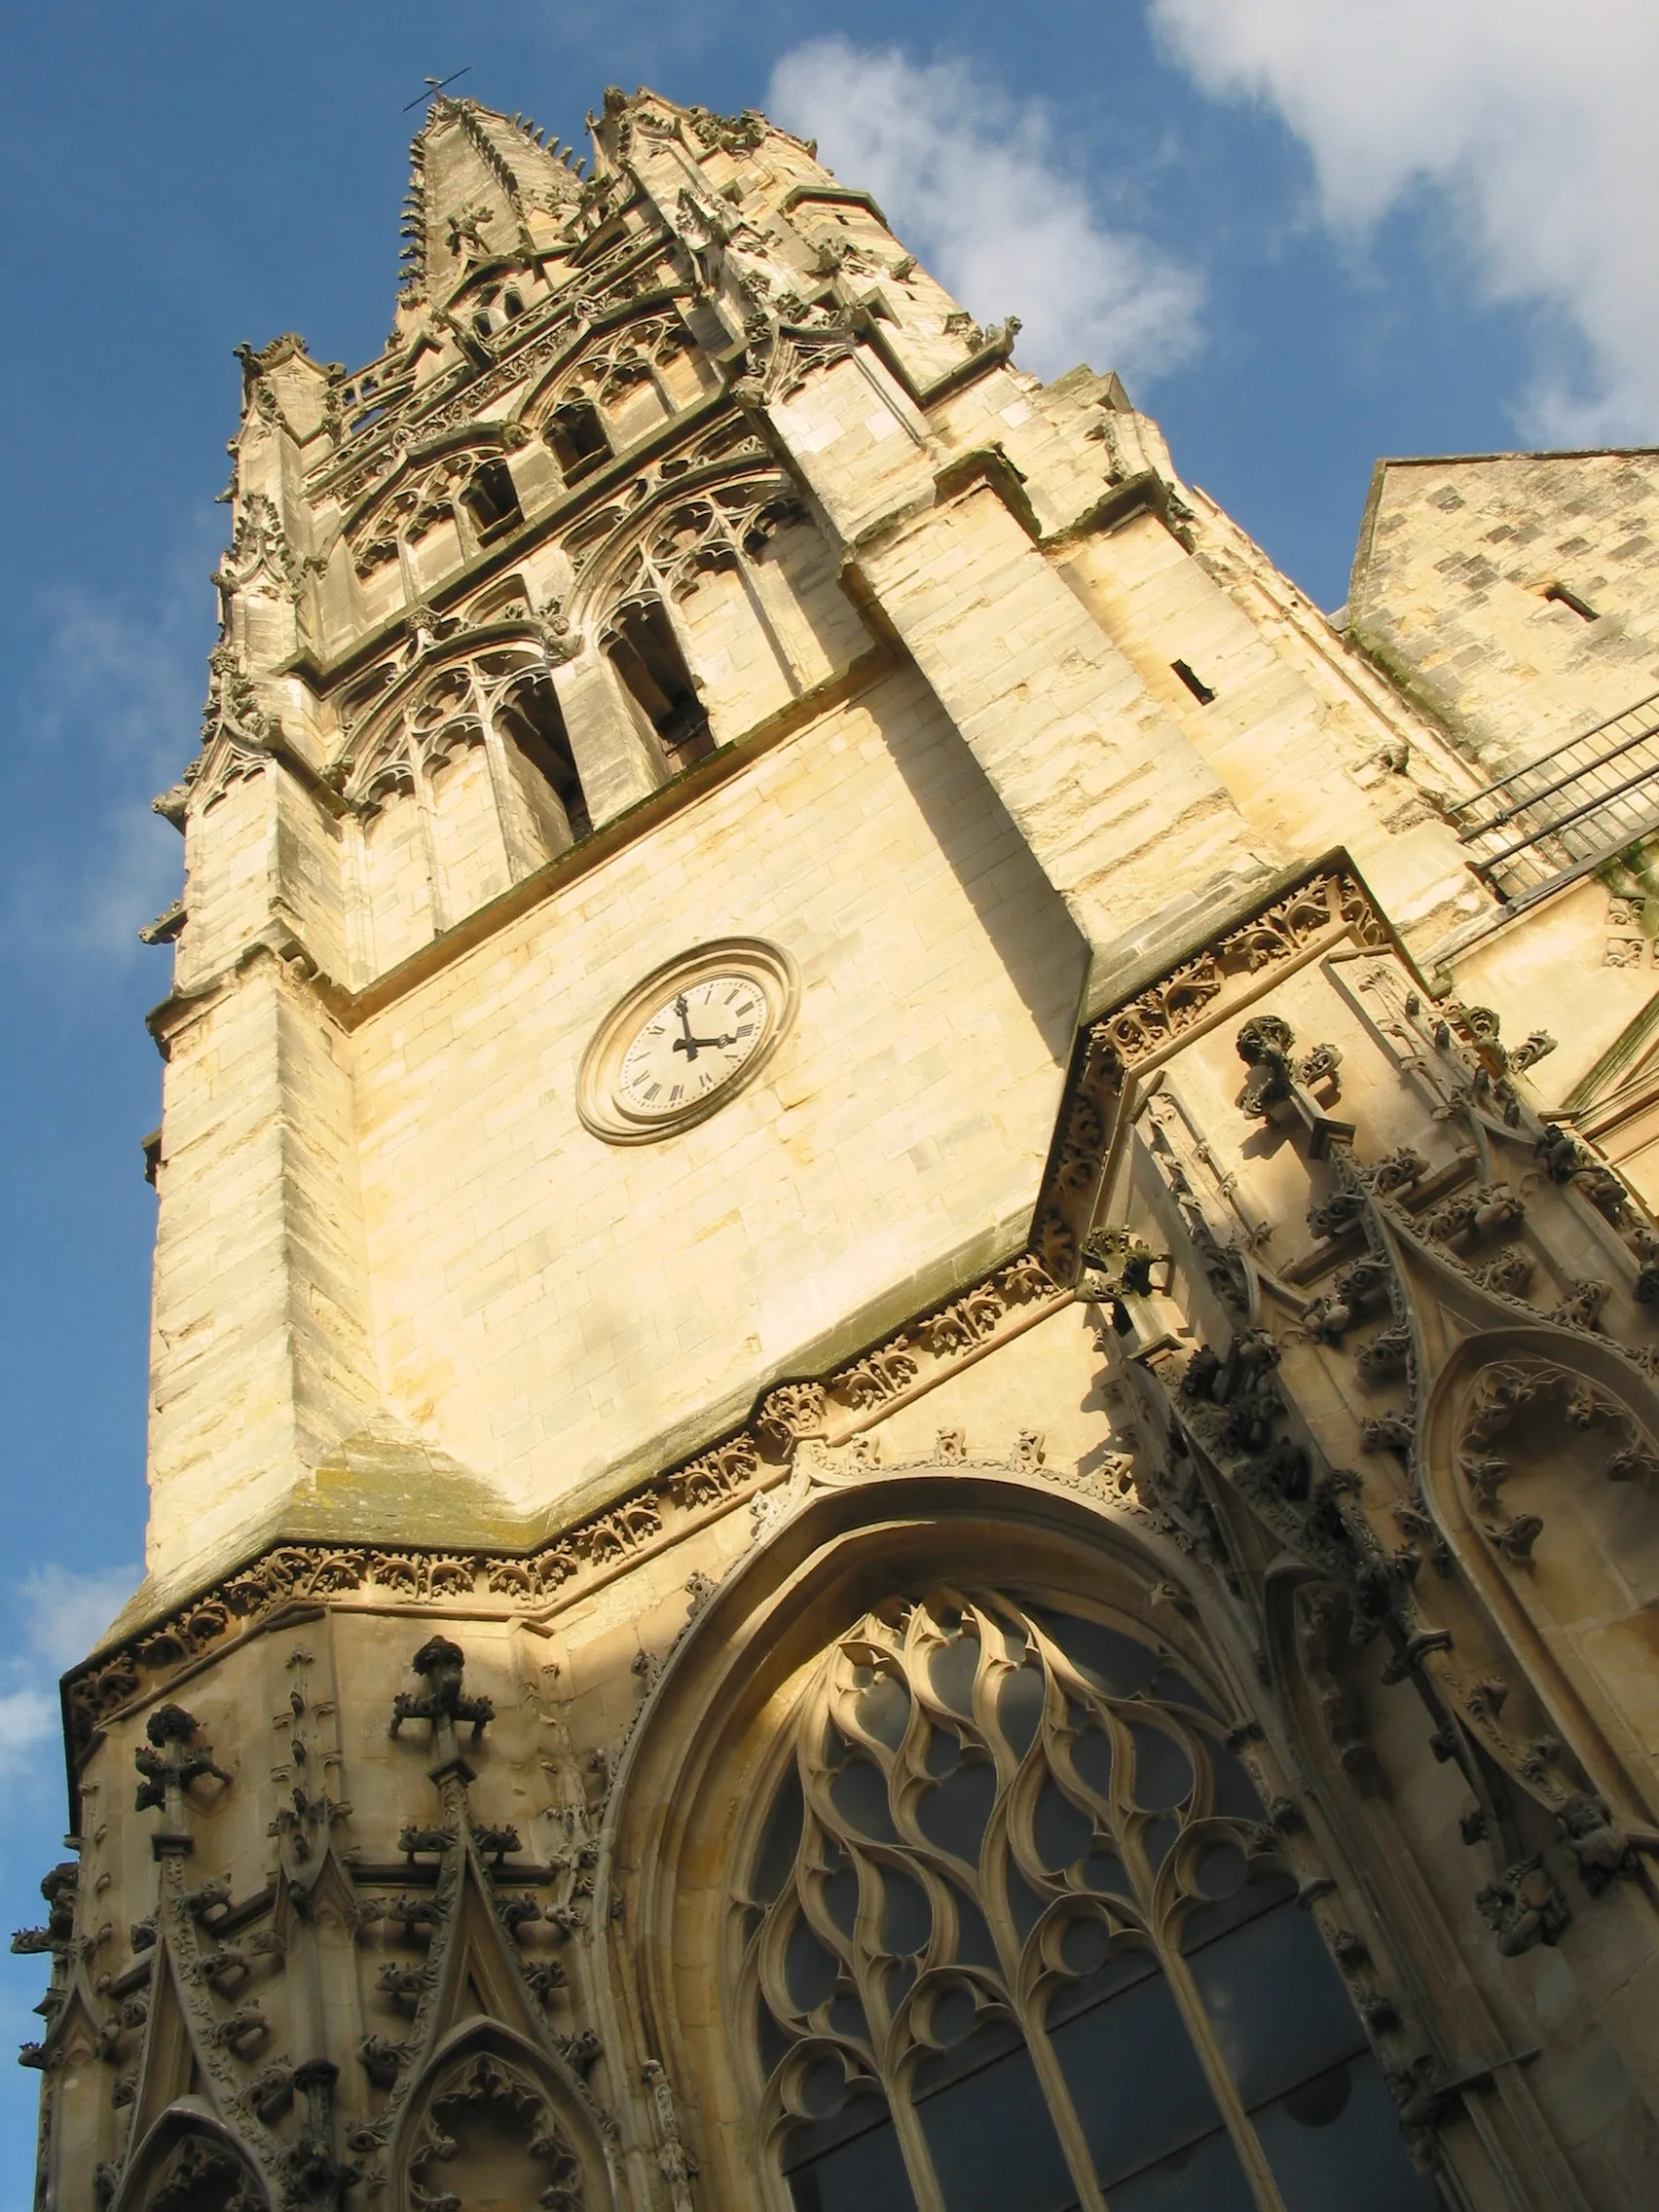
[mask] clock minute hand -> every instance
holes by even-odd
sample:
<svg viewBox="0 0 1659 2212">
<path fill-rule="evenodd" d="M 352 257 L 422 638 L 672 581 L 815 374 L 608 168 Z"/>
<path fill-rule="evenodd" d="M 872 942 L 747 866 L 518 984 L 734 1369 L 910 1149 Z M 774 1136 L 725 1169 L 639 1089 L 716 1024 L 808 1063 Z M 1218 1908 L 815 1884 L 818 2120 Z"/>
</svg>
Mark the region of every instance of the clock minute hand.
<svg viewBox="0 0 1659 2212">
<path fill-rule="evenodd" d="M 700 1043 L 692 1036 L 685 995 L 682 993 L 675 1001 L 675 1010 L 682 1028 L 682 1037 L 673 1040 L 672 1050 L 685 1051 L 688 1063 L 697 1057 Z"/>
</svg>

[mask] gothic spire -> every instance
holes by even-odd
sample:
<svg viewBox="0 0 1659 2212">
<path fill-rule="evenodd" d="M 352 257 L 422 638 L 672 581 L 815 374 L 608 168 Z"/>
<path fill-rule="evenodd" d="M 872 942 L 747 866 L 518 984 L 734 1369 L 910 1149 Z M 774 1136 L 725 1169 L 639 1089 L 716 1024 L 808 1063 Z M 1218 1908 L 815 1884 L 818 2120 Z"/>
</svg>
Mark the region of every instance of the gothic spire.
<svg viewBox="0 0 1659 2212">
<path fill-rule="evenodd" d="M 403 308 L 443 310 L 473 271 L 492 264 L 523 262 L 548 243 L 580 192 L 579 162 L 526 118 L 500 114 L 468 98 L 435 98 L 412 146 L 412 175 L 403 219 Z"/>
</svg>

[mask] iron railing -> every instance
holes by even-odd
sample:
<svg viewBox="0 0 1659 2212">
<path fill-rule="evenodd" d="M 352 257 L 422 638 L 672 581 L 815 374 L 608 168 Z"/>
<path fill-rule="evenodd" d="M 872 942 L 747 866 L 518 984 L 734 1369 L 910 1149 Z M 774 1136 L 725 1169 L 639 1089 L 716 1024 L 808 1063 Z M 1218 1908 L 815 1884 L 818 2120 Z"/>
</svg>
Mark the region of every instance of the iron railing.
<svg viewBox="0 0 1659 2212">
<path fill-rule="evenodd" d="M 1506 903 L 1526 903 L 1565 874 L 1582 873 L 1659 827 L 1659 691 L 1452 805 L 1450 813 L 1476 871 Z"/>
</svg>

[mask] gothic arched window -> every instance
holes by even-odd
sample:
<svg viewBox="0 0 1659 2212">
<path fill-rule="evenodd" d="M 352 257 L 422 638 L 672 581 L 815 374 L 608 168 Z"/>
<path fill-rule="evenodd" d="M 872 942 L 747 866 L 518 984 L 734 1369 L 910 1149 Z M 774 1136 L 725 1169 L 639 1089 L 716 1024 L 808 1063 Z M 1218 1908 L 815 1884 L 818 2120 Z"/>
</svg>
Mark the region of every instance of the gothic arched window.
<svg viewBox="0 0 1659 2212">
<path fill-rule="evenodd" d="M 708 717 L 679 641 L 660 600 L 643 597 L 622 608 L 613 619 L 606 647 L 627 690 L 655 732 L 671 771 L 677 771 L 705 756 L 715 747 Z"/>
<path fill-rule="evenodd" d="M 547 423 L 543 436 L 562 471 L 566 484 L 571 486 L 611 458 L 611 446 L 593 401 L 583 398 L 572 398 L 556 410 Z"/>
<path fill-rule="evenodd" d="M 985 1594 L 937 1591 L 876 1608 L 825 1653 L 793 1722 L 793 1755 L 774 1794 L 745 1888 L 740 2000 L 758 2041 L 764 2156 L 799 2212 L 1425 2212 L 1442 2198 L 1410 2162 L 1383 2075 L 1311 1915 L 1302 1907 L 1259 1797 L 1211 1700 L 1132 1626 Z"/>
</svg>

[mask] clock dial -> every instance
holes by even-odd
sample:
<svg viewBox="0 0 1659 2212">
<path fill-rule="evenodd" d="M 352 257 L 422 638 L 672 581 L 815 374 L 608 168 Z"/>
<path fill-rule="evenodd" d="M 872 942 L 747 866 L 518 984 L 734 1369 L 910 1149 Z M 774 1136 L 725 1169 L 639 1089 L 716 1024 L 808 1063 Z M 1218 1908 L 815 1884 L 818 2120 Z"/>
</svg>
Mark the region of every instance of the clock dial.
<svg viewBox="0 0 1659 2212">
<path fill-rule="evenodd" d="M 704 1104 L 741 1073 L 768 1036 L 772 1014 L 766 991 L 755 977 L 739 973 L 715 973 L 689 982 L 669 994 L 639 1022 L 622 1055 L 615 1079 L 615 1098 L 628 1113 L 650 1119 L 678 1116 Z"/>
</svg>

